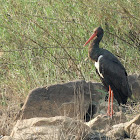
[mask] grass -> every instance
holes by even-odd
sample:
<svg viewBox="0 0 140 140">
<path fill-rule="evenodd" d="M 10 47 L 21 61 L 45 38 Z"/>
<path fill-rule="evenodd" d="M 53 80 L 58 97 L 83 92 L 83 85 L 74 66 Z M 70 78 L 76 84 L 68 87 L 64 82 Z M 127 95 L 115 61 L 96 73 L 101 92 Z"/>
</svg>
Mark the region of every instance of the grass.
<svg viewBox="0 0 140 140">
<path fill-rule="evenodd" d="M 139 36 L 140 26 L 139 28 L 140 20 L 140 16 L 139 0 L 128 1 L 118 0 L 105 0 L 107 1 L 99 0 L 90 1 L 85 0 L 81 1 L 71 0 L 62 0 L 61 2 L 57 0 L 40 1 L 34 0 L 31 1 L 27 0 L 1 0 L 0 5 L 0 72 L 0 105 L 2 108 L 12 104 L 15 100 L 18 105 L 25 100 L 25 98 L 31 89 L 45 85 L 65 82 L 77 79 L 84 79 L 88 81 L 91 80 L 99 81 L 99 79 L 95 72 L 95 69 L 92 62 L 87 59 L 88 55 L 88 49 L 82 46 L 92 33 L 94 28 L 101 25 L 104 28 L 105 32 L 103 40 L 100 44 L 100 47 L 107 49 L 117 56 L 125 67 L 128 73 L 140 73 L 140 43 Z"/>
</svg>

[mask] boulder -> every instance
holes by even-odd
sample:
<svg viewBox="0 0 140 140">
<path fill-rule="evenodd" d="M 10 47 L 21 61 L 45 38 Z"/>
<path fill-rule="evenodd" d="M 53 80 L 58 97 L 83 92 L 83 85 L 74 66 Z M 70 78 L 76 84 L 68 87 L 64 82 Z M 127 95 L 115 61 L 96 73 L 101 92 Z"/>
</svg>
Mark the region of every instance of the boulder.
<svg viewBox="0 0 140 140">
<path fill-rule="evenodd" d="M 124 114 L 121 112 L 116 112 L 113 117 L 112 119 L 109 117 L 105 115 L 99 115 L 90 121 L 85 124 L 87 125 L 93 130 L 100 130 L 102 132 L 106 132 L 111 129 L 109 128 L 115 124 L 126 122 L 126 118 Z"/>
<path fill-rule="evenodd" d="M 93 131 L 86 136 L 84 140 L 111 140 L 111 138 L 106 136 L 106 135 L 102 133 L 97 130 L 98 131 Z"/>
<path fill-rule="evenodd" d="M 105 90 L 101 83 L 98 83 L 86 82 L 83 80 L 79 81 L 75 81 L 62 84 L 50 85 L 52 86 L 37 88 L 30 92 L 30 93 L 27 97 L 25 102 L 23 106 L 19 112 L 16 118 L 17 119 L 26 119 L 34 117 L 52 117 L 60 115 L 62 116 L 62 115 L 70 117 L 74 117 L 88 121 L 92 118 L 95 113 L 100 114 L 105 114 L 106 112 L 107 106 L 105 107 L 100 103 L 105 103 L 100 101 L 100 98 L 104 100 L 105 94 L 103 91 L 105 91 Z M 129 83 L 135 96 L 139 98 L 140 88 L 140 75 L 131 75 L 127 78 L 129 79 Z M 119 106 L 115 105 L 114 106 L 115 111 L 119 111 L 118 107 Z M 135 85 L 139 85 L 139 86 L 133 86 Z"/>
<path fill-rule="evenodd" d="M 17 140 L 15 139 L 10 136 L 5 136 L 0 139 L 1 140 Z"/>
<path fill-rule="evenodd" d="M 111 127 L 112 129 L 106 133 L 106 136 L 110 137 L 112 139 L 116 139 L 114 140 L 119 139 L 117 140 L 122 139 L 125 137 L 125 130 L 124 132 L 125 123 L 119 123 L 121 124 L 114 125 Z"/>
<path fill-rule="evenodd" d="M 91 129 L 81 121 L 72 119 L 72 118 L 67 117 L 63 116 L 57 116 L 55 117 L 46 118 L 42 117 L 20 120 L 19 119 L 14 127 L 12 132 L 10 136 L 12 138 L 15 140 L 22 140 L 20 139 L 29 140 L 34 139 L 55 140 L 80 140 L 85 138 L 88 133 L 90 133 Z"/>
<path fill-rule="evenodd" d="M 134 139 L 138 139 L 136 140 L 140 139 L 140 115 L 137 115 L 135 118 L 128 122 L 122 123 L 115 125 L 112 126 L 110 131 L 106 133 L 106 136 L 110 137 L 112 139 L 122 139 L 126 137 L 127 136 L 129 138 Z"/>
<path fill-rule="evenodd" d="M 95 113 L 96 113 L 96 105 L 102 97 L 102 93 L 99 92 L 98 89 L 103 90 L 103 86 L 99 83 L 94 83 L 82 81 L 76 81 L 72 82 L 68 82 L 70 83 L 52 85 L 47 87 L 37 88 L 30 93 L 27 98 L 16 119 L 27 119 L 35 117 L 52 117 L 61 115 L 62 116 L 75 117 L 81 119 L 83 119 L 85 116 L 88 117 L 88 115 L 92 115 L 91 116 Z M 86 116 L 86 113 L 89 114 Z"/>
<path fill-rule="evenodd" d="M 103 115 L 107 114 L 108 105 L 108 101 L 106 101 L 103 99 L 98 102 L 100 102 L 97 107 L 97 113 L 94 115 L 96 116 L 100 114 L 104 114 Z M 121 110 L 123 109 L 118 105 L 119 104 L 115 102 L 115 101 L 114 99 L 113 108 L 114 113 L 115 112 L 119 112 Z"/>
<path fill-rule="evenodd" d="M 138 125 L 134 123 L 133 122 L 130 128 L 130 137 L 131 139 L 135 139 L 140 140 L 140 125 Z"/>
<path fill-rule="evenodd" d="M 135 118 L 128 122 L 127 121 L 127 125 L 126 123 L 124 130 L 125 128 L 125 132 L 129 138 L 131 133 L 132 136 L 135 132 L 134 133 L 135 129 L 133 132 L 133 129 L 131 128 L 135 128 L 130 126 L 132 126 L 132 123 L 134 127 L 134 123 L 135 124 L 138 126 L 140 126 L 140 114 L 138 114 Z M 140 130 L 138 130 L 138 131 L 139 131 Z M 137 131 L 137 130 L 136 130 L 136 131 Z"/>
<path fill-rule="evenodd" d="M 129 75 L 128 78 L 129 84 L 132 90 L 133 95 L 137 101 L 138 100 L 140 99 L 140 75 L 136 74 L 132 75 Z"/>
</svg>

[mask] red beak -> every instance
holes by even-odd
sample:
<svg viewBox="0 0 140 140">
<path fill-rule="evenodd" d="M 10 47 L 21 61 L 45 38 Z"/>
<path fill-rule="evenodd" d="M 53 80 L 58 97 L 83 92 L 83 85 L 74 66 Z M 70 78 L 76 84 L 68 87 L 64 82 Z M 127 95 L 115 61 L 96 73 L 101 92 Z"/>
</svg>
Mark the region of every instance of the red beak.
<svg viewBox="0 0 140 140">
<path fill-rule="evenodd" d="M 84 48 L 96 35 L 97 37 L 97 33 L 95 31 L 95 33 L 91 35 L 91 36 L 88 40 L 84 45 Z"/>
</svg>

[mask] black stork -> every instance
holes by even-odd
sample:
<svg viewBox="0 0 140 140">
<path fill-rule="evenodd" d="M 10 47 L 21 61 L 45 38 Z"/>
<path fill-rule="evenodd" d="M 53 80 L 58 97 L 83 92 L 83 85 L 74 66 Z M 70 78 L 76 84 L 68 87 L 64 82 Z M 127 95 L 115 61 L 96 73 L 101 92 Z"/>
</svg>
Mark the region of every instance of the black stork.
<svg viewBox="0 0 140 140">
<path fill-rule="evenodd" d="M 99 44 L 103 36 L 104 32 L 102 28 L 100 27 L 94 29 L 94 33 L 92 35 L 84 45 L 85 46 L 92 40 L 93 40 L 89 46 L 88 53 L 89 56 L 91 60 L 95 62 L 96 71 L 100 78 L 103 84 L 107 91 L 109 91 L 109 101 L 110 102 L 110 97 L 113 101 L 113 97 L 111 97 L 111 94 L 113 94 L 119 105 L 122 104 L 126 104 L 128 97 L 130 97 L 132 93 L 128 83 L 127 74 L 127 73 L 124 67 L 121 63 L 112 53 L 105 49 L 99 48 Z M 111 109 L 112 114 L 107 114 L 112 116 L 113 115 L 113 111 L 112 107 Z M 108 107 L 108 113 L 110 112 L 109 109 L 110 104 L 109 102 Z M 113 102 L 111 105 L 113 106 Z"/>
</svg>

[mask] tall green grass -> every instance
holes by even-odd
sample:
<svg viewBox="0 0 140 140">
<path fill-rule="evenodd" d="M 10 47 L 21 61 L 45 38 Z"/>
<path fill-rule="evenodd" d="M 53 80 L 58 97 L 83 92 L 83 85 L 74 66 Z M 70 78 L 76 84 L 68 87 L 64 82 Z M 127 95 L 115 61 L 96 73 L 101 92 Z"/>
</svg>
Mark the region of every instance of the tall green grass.
<svg viewBox="0 0 140 140">
<path fill-rule="evenodd" d="M 9 95 L 11 97 L 16 96 L 20 100 L 24 99 L 28 92 L 35 87 L 65 82 L 77 79 L 94 80 L 99 81 L 98 76 L 96 75 L 93 63 L 87 59 L 88 55 L 88 48 L 82 46 L 92 33 L 94 28 L 101 25 L 104 28 L 105 32 L 103 40 L 99 46 L 107 49 L 117 56 L 124 65 L 128 72 L 129 73 L 140 73 L 140 42 L 139 37 L 140 29 L 139 25 L 140 21 L 140 14 L 139 1 L 137 0 L 130 1 L 118 0 L 105 0 L 107 1 L 99 0 L 85 0 L 81 1 L 71 0 L 50 0 L 46 1 L 44 0 L 40 1 L 36 0 L 1 0 L 0 5 L 0 42 L 1 46 L 0 51 L 4 53 L 0 57 L 0 63 L 1 67 L 0 72 L 0 92 L 5 96 Z M 1 102 L 6 102 L 4 97 Z"/>
</svg>

